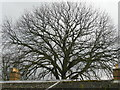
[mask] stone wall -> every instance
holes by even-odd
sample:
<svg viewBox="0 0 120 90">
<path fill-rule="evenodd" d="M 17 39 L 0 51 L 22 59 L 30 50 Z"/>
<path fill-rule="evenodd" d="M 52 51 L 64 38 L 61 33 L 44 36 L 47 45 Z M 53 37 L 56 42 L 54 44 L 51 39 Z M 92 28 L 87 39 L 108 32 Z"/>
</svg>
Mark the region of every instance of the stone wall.
<svg viewBox="0 0 120 90">
<path fill-rule="evenodd" d="M 62 82 L 55 86 L 54 88 L 63 88 L 61 87 L 66 88 L 102 88 L 100 89 L 109 88 L 119 88 L 120 90 L 120 83 L 113 83 L 113 81 L 73 81 L 71 82 Z"/>
<path fill-rule="evenodd" d="M 120 83 L 115 83 L 111 80 L 98 81 L 92 80 L 94 81 L 60 81 L 58 84 L 51 88 L 49 88 L 49 87 L 59 81 L 53 81 L 39 82 L 40 81 L 36 82 L 23 82 L 23 84 L 21 80 L 21 82 L 14 83 L 16 82 L 9 83 L 11 82 L 7 83 L 9 82 L 5 83 L 2 83 L 2 90 L 33 90 L 31 89 L 36 90 L 44 90 L 48 88 L 50 89 L 47 90 L 54 90 L 52 89 L 56 90 L 57 89 L 64 90 L 68 89 L 67 90 L 71 89 L 69 90 L 74 89 L 82 89 L 80 88 L 85 89 L 89 89 L 89 88 L 93 89 L 96 88 L 94 89 L 98 88 L 102 90 L 111 89 L 120 90 Z"/>
<path fill-rule="evenodd" d="M 12 82 L 2 83 L 2 89 L 4 90 L 8 90 L 15 89 L 16 90 L 21 89 L 19 90 L 26 89 L 24 90 L 29 89 L 27 90 L 32 89 L 33 89 L 37 88 L 35 89 L 39 88 L 41 90 L 45 90 L 43 89 L 47 88 L 55 83 L 56 82 L 48 82 L 50 81 L 46 82 L 40 82 L 36 81 L 32 82 L 24 82 L 26 81 L 22 82 L 23 81 L 19 82 L 15 81 L 17 82 Z"/>
</svg>

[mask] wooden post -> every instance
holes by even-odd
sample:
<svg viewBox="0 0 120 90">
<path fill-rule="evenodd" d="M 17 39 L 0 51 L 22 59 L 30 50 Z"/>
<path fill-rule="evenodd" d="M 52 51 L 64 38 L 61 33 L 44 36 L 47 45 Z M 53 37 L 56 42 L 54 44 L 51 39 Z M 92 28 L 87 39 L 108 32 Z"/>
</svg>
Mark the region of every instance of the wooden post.
<svg viewBox="0 0 120 90">
<path fill-rule="evenodd" d="M 118 64 L 117 63 L 114 70 L 113 68 L 113 74 L 114 80 L 120 80 L 120 68 Z"/>
<path fill-rule="evenodd" d="M 20 80 L 20 73 L 18 69 L 16 68 L 11 68 L 10 76 L 9 80 Z"/>
</svg>

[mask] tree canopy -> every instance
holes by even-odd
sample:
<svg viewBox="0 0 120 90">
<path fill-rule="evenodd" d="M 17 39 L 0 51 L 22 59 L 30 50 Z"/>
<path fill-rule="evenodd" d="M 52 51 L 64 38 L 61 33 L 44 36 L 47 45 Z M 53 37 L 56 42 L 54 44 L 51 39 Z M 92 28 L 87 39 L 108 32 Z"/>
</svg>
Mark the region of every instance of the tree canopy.
<svg viewBox="0 0 120 90">
<path fill-rule="evenodd" d="M 8 48 L 7 49 L 5 48 L 6 53 L 13 53 L 9 55 L 15 59 L 11 59 L 12 65 L 19 68 L 22 75 L 22 79 L 28 79 L 32 77 L 32 76 L 36 76 L 37 77 L 33 79 L 43 79 L 47 78 L 52 79 L 81 79 L 79 80 L 88 79 L 100 79 L 100 73 L 97 72 L 101 72 L 107 74 L 105 75 L 111 76 L 112 68 L 116 62 L 117 60 L 117 49 L 115 46 L 116 37 L 115 32 L 115 27 L 107 13 L 105 12 L 100 11 L 91 7 L 92 6 L 87 6 L 83 3 L 73 3 L 68 2 L 64 3 L 59 3 L 45 4 L 32 10 L 34 11 L 29 11 L 22 15 L 20 19 L 15 23 L 14 24 L 8 20 L 5 21 L 3 25 L 3 41 L 5 41 L 3 45 Z"/>
</svg>

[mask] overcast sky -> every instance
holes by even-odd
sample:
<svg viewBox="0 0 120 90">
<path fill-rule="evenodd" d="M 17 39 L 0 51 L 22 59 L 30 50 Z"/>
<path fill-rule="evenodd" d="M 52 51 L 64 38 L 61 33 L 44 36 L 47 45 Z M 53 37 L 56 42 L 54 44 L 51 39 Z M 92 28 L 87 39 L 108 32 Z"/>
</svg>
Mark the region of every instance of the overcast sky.
<svg viewBox="0 0 120 90">
<path fill-rule="evenodd" d="M 26 10 L 30 10 L 34 7 L 32 6 L 39 6 L 41 2 L 56 2 L 65 1 L 80 2 L 80 1 L 85 2 L 88 4 L 92 4 L 95 8 L 100 8 L 101 10 L 105 10 L 110 15 L 113 20 L 113 21 L 117 26 L 118 24 L 118 4 L 119 0 L 25 0 L 27 1 L 19 0 L 1 0 L 0 4 L 0 8 L 1 8 L 0 12 L 2 16 L 1 18 L 0 16 L 0 19 L 2 19 L 7 16 L 8 18 L 12 18 L 14 20 L 18 19 L 21 15 L 22 13 L 23 15 L 25 8 Z"/>
</svg>

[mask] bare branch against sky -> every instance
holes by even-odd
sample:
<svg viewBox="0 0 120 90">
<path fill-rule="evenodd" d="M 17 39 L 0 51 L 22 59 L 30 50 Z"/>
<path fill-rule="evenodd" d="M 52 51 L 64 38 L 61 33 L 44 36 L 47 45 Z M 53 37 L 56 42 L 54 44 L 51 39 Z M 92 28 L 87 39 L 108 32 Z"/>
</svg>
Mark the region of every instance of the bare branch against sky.
<svg viewBox="0 0 120 90">
<path fill-rule="evenodd" d="M 120 46 L 120 2 L 119 0 L 118 7 L 118 39 L 119 37 L 118 42 L 118 49 Z M 120 55 L 119 54 L 120 52 L 118 52 L 118 53 L 119 63 L 120 61 Z"/>
</svg>

